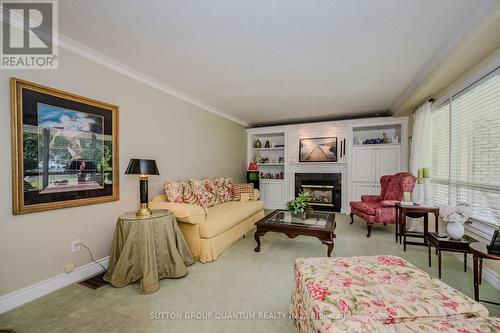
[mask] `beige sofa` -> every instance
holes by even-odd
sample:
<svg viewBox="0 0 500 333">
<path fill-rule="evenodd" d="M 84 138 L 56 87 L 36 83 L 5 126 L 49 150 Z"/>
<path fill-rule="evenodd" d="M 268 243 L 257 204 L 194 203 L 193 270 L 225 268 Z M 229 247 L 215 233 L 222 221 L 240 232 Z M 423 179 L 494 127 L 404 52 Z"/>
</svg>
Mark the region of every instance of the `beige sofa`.
<svg viewBox="0 0 500 333">
<path fill-rule="evenodd" d="M 149 205 L 150 209 L 169 209 L 174 213 L 185 238 L 192 253 L 195 258 L 204 263 L 213 261 L 232 244 L 244 236 L 250 231 L 255 228 L 255 223 L 265 216 L 263 202 L 259 200 L 243 202 L 239 201 L 232 201 L 210 207 L 205 210 L 200 206 L 190 204 L 167 202 L 165 195 L 157 195 Z M 259 199 L 259 192 L 255 189 L 255 197 Z"/>
</svg>

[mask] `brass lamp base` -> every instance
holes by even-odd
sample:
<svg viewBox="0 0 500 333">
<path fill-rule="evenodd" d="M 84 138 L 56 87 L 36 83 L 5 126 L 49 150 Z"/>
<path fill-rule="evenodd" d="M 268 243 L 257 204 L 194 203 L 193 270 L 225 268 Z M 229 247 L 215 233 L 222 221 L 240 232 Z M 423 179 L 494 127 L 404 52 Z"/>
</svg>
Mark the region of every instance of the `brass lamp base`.
<svg viewBox="0 0 500 333">
<path fill-rule="evenodd" d="M 151 215 L 152 213 L 152 211 L 148 208 L 148 204 L 146 203 L 141 203 L 140 206 L 140 210 L 139 208 L 136 212 L 136 216 L 141 217 L 146 217 Z"/>
</svg>

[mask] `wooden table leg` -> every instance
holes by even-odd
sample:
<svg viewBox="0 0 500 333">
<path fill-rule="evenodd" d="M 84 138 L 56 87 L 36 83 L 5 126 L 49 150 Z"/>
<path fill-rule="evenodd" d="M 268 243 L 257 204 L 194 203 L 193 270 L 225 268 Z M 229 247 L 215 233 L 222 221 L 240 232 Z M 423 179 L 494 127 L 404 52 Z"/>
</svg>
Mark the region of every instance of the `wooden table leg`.
<svg viewBox="0 0 500 333">
<path fill-rule="evenodd" d="M 483 259 L 481 256 L 479 259 L 479 279 L 478 283 L 481 284 L 482 284 L 482 277 L 483 263 Z"/>
<path fill-rule="evenodd" d="M 440 280 L 441 278 L 441 268 L 442 258 L 441 251 L 442 250 L 438 249 L 438 276 Z"/>
<path fill-rule="evenodd" d="M 427 243 L 428 225 L 428 221 L 429 222 L 428 218 L 428 214 L 425 214 L 424 217 L 424 243 Z"/>
<path fill-rule="evenodd" d="M 401 246 L 402 242 L 403 232 L 402 226 L 403 218 L 403 210 L 401 209 L 399 209 L 399 243 Z"/>
<path fill-rule="evenodd" d="M 406 213 L 403 213 L 403 217 L 402 215 L 403 221 L 402 228 L 401 232 L 403 233 L 403 246 L 405 252 L 406 250 L 406 222 L 407 216 L 406 218 Z"/>
<path fill-rule="evenodd" d="M 438 211 L 434 213 L 435 217 L 435 231 L 437 235 L 439 232 L 438 221 L 439 213 Z"/>
<path fill-rule="evenodd" d="M 435 230 L 436 234 L 439 233 L 439 228 L 438 224 L 439 220 L 438 221 L 439 213 L 437 212 L 434 213 L 435 217 Z"/>
<path fill-rule="evenodd" d="M 479 259 L 478 257 L 474 252 L 473 257 L 474 283 L 474 298 L 477 303 L 479 300 Z"/>
<path fill-rule="evenodd" d="M 260 252 L 260 244 L 261 246 L 260 240 L 260 236 L 263 234 L 261 233 L 257 230 L 254 234 L 254 238 L 257 243 L 257 247 L 255 247 L 254 251 L 256 252 Z"/>
<path fill-rule="evenodd" d="M 428 257 L 429 267 L 431 267 L 431 246 L 429 242 L 428 247 Z"/>
<path fill-rule="evenodd" d="M 334 244 L 333 239 L 328 239 L 330 240 L 321 240 L 321 243 L 327 246 L 327 256 L 330 257 L 334 247 Z"/>
<path fill-rule="evenodd" d="M 398 212 L 399 210 L 397 206 L 395 206 L 396 215 L 396 219 L 395 234 L 395 238 L 397 244 L 398 241 L 398 237 L 399 221 L 399 214 Z"/>
</svg>

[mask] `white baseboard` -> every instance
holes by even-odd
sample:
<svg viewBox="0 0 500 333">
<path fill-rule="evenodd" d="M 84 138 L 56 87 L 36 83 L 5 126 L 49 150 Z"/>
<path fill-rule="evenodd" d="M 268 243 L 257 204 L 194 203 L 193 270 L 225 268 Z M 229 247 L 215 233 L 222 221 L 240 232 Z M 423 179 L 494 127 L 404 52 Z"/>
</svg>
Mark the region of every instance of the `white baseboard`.
<svg viewBox="0 0 500 333">
<path fill-rule="evenodd" d="M 492 286 L 498 290 L 500 290 L 500 277 L 497 273 L 492 270 L 488 268 L 483 266 L 483 270 L 482 275 L 483 279 L 490 283 Z"/>
<path fill-rule="evenodd" d="M 102 267 L 92 261 L 91 263 L 79 267 L 69 273 L 63 273 L 35 284 L 0 297 L 0 314 L 52 292 L 63 287 L 82 280 L 97 273 L 102 271 Z M 107 268 L 109 260 L 109 256 L 98 260 L 100 264 Z"/>
<path fill-rule="evenodd" d="M 498 290 L 500 290 L 500 275 L 499 275 L 495 272 L 487 267 L 486 268 L 483 263 L 482 277 L 483 279 L 484 280 L 491 284 L 492 286 Z M 467 263 L 468 271 L 472 272 L 473 270 L 473 260 L 468 260 L 468 265 Z M 463 254 L 459 253 L 453 253 L 462 263 L 464 259 Z"/>
</svg>

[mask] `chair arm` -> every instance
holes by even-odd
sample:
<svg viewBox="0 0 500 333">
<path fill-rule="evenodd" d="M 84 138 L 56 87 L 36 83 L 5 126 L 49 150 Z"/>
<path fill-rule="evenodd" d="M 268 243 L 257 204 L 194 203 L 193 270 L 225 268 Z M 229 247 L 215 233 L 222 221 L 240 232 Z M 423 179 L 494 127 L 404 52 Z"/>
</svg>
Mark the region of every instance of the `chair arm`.
<svg viewBox="0 0 500 333">
<path fill-rule="evenodd" d="M 362 195 L 361 197 L 361 201 L 363 202 L 372 203 L 376 203 L 381 201 L 379 195 Z"/>
<path fill-rule="evenodd" d="M 395 200 L 384 200 L 380 202 L 380 205 L 383 207 L 394 207 L 396 204 L 397 203 L 401 201 Z"/>
<path fill-rule="evenodd" d="M 203 207 L 191 204 L 181 203 L 177 203 L 162 201 L 155 197 L 149 204 L 149 208 L 154 209 L 164 209 L 169 210 L 173 212 L 178 222 L 193 224 L 201 223 L 205 221 L 206 214 Z"/>
</svg>

